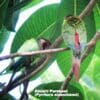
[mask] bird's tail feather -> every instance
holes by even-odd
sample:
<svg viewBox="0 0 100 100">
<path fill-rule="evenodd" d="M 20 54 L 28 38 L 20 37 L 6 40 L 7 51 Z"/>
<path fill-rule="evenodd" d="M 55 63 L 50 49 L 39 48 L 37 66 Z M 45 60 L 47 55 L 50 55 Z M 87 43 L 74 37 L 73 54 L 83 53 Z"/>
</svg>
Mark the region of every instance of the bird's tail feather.
<svg viewBox="0 0 100 100">
<path fill-rule="evenodd" d="M 80 59 L 79 59 L 75 57 L 73 59 L 73 66 L 72 64 L 73 69 L 73 73 L 76 81 L 80 80 L 79 79 L 79 76 L 80 72 L 79 74 L 80 70 Z"/>
</svg>

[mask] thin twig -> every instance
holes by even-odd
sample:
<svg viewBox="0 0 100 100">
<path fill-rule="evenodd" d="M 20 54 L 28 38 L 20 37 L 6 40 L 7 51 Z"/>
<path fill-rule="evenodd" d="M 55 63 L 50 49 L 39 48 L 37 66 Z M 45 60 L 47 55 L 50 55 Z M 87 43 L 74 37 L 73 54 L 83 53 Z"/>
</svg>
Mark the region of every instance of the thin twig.
<svg viewBox="0 0 100 100">
<path fill-rule="evenodd" d="M 29 52 L 15 53 L 3 56 L 0 57 L 0 60 L 2 60 L 16 57 L 21 56 L 30 56 L 40 54 L 52 53 L 65 51 L 70 49 L 68 48 L 55 48 L 55 49 L 41 50 L 40 50 Z"/>
<path fill-rule="evenodd" d="M 96 0 L 90 0 L 90 1 L 83 11 L 81 13 L 79 16 L 79 18 L 83 19 L 87 14 L 89 14 L 95 5 L 96 4 Z"/>
<path fill-rule="evenodd" d="M 58 46 L 57 45 L 59 46 L 60 42 L 63 40 L 62 36 L 58 36 L 60 37 L 54 42 L 56 43 L 52 44 L 51 49 L 45 50 L 40 50 L 29 52 L 16 53 L 8 54 L 10 55 L 5 55 L 0 57 L 0 61 L 3 60 L 12 58 L 20 56 L 30 56 L 40 54 L 47 54 L 45 53 L 49 54 L 47 53 L 51 54 L 52 53 L 65 51 L 71 49 L 69 48 L 54 48 Z"/>
<path fill-rule="evenodd" d="M 92 49 L 96 44 L 99 39 L 100 41 L 100 32 L 96 32 L 96 33 L 89 43 L 87 44 L 87 48 L 88 47 L 85 51 L 81 56 L 81 61 L 83 61 L 88 55 L 92 50 Z"/>
</svg>

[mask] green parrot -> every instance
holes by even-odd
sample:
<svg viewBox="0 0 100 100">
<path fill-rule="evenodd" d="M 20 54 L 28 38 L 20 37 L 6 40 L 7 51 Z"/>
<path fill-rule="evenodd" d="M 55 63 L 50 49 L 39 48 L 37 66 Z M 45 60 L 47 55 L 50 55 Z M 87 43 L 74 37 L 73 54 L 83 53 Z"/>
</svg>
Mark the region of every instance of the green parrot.
<svg viewBox="0 0 100 100">
<path fill-rule="evenodd" d="M 40 60 L 43 56 L 47 56 L 45 55 L 36 55 L 34 56 L 26 56 L 18 57 L 14 59 L 12 60 L 14 60 L 12 64 L 10 64 L 9 70 L 12 71 L 12 75 L 8 83 L 7 88 L 6 86 L 7 91 L 9 90 L 10 86 L 13 82 L 13 81 L 17 79 L 16 76 L 14 80 L 14 77 L 16 73 L 17 72 L 22 70 L 22 75 L 27 75 L 28 72 L 32 69 L 33 72 L 33 69 L 35 70 L 36 68 L 30 68 L 33 66 L 31 65 L 36 65 Z M 18 51 L 18 53 L 29 52 L 38 50 L 42 50 L 49 49 L 49 48 L 51 44 L 49 40 L 42 38 L 41 38 L 38 40 L 37 41 L 33 38 L 31 39 L 30 39 L 26 41 L 25 42 Z M 28 99 L 27 90 L 28 85 L 29 81 L 29 79 L 27 80 L 23 83 L 24 87 L 23 93 L 22 94 L 20 98 L 20 100 L 26 100 Z"/>
<path fill-rule="evenodd" d="M 76 81 L 77 80 L 78 82 L 79 78 L 79 74 L 80 64 L 80 59 L 81 55 L 84 50 L 86 45 L 86 40 L 87 42 L 86 37 L 86 31 L 84 23 L 81 19 L 75 16 L 69 16 L 65 17 L 65 18 L 62 25 L 62 34 L 65 44 L 71 49 L 73 53 L 72 58 L 72 63 L 73 73 Z"/>
</svg>

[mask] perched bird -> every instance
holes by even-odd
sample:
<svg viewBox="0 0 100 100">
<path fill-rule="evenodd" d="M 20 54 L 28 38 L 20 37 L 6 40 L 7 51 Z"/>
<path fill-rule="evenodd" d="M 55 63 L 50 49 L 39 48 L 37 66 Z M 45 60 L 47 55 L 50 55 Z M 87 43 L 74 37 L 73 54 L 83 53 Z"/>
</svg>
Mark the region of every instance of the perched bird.
<svg viewBox="0 0 100 100">
<path fill-rule="evenodd" d="M 73 73 L 76 81 L 77 79 L 78 81 L 79 77 L 80 62 L 80 59 L 81 55 L 84 50 L 86 42 L 86 31 L 85 26 L 82 20 L 75 16 L 69 16 L 65 17 L 65 18 L 62 25 L 62 34 L 65 44 L 71 49 L 73 53 L 72 60 Z"/>
<path fill-rule="evenodd" d="M 36 41 L 33 39 L 27 40 L 21 47 L 18 51 L 19 52 L 29 52 L 39 50 L 44 50 L 49 48 L 51 44 L 49 41 L 49 40 L 42 38 L 41 38 L 37 41 Z M 15 71 L 13 70 L 19 71 L 21 69 L 25 68 L 25 66 L 28 67 L 28 65 L 35 61 L 36 61 L 36 59 L 40 57 L 40 55 L 38 56 L 25 56 L 19 57 L 15 59 L 17 61 L 13 61 L 15 62 L 10 66 L 10 70 L 12 70 Z M 33 45 L 32 43 L 33 41 Z"/>
</svg>

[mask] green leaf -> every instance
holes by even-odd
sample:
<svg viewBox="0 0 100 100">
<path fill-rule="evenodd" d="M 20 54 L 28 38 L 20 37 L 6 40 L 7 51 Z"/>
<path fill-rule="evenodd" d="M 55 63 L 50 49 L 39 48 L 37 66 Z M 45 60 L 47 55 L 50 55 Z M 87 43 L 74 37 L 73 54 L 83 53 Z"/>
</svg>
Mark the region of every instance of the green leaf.
<svg viewBox="0 0 100 100">
<path fill-rule="evenodd" d="M 100 42 L 99 40 L 96 44 L 95 54 L 100 57 Z"/>
<path fill-rule="evenodd" d="M 3 27 L 0 31 L 0 51 L 1 53 L 3 49 L 5 45 L 5 44 L 7 41 L 10 35 L 10 32 L 8 31 Z"/>
<path fill-rule="evenodd" d="M 22 7 L 22 11 L 32 7 L 38 4 L 44 0 L 30 0 L 31 2 L 23 8 Z"/>
<path fill-rule="evenodd" d="M 99 30 L 100 28 L 100 23 L 98 22 L 100 19 L 100 8 L 97 4 L 94 10 L 94 16 L 96 25 L 96 29 Z"/>
<path fill-rule="evenodd" d="M 84 87 L 85 93 L 86 94 L 85 97 L 86 99 L 84 100 L 99 100 L 100 98 L 100 91 L 98 90 L 92 90 L 86 87 Z"/>
<path fill-rule="evenodd" d="M 46 37 L 44 38 L 50 39 L 54 41 L 56 37 L 51 36 L 53 35 L 52 32 L 54 31 L 52 31 L 54 28 L 55 22 L 56 24 L 56 20 L 58 5 L 50 5 L 48 6 L 43 7 L 36 12 L 32 14 L 29 18 L 22 26 L 18 31 L 19 32 L 17 32 L 12 45 L 11 52 L 16 52 L 18 50 L 25 40 L 27 40 L 31 38 L 33 38 L 37 39 L 41 37 Z M 58 34 L 57 32 L 56 34 Z M 47 16 L 49 17 L 46 17 Z M 15 45 L 16 44 L 18 45 Z"/>
<path fill-rule="evenodd" d="M 98 56 L 94 55 L 92 60 L 88 68 L 85 72 L 85 73 L 82 78 L 80 82 L 80 84 L 82 84 L 85 94 L 86 100 L 99 100 L 100 98 L 100 71 L 99 73 L 100 67 L 99 68 L 100 62 L 100 58 Z"/>
<path fill-rule="evenodd" d="M 68 72 L 70 69 L 72 65 L 72 61 L 71 63 L 72 57 L 72 52 L 70 50 L 68 51 L 58 53 L 57 58 L 57 62 L 59 66 L 59 67 L 64 75 L 66 76 L 68 73 Z M 62 43 L 60 47 L 66 47 L 64 43 Z"/>
<path fill-rule="evenodd" d="M 100 64 L 100 58 L 98 57 L 96 58 L 95 56 L 94 69 L 92 75 L 93 73 L 93 80 L 96 86 L 100 88 L 100 66 L 99 68 Z"/>
<path fill-rule="evenodd" d="M 89 54 L 88 57 L 87 56 L 81 64 L 80 73 L 80 78 L 82 76 L 85 71 L 88 67 L 92 59 L 94 52 L 93 54 L 94 51 L 93 49 L 92 53 Z"/>
<path fill-rule="evenodd" d="M 59 14 L 58 18 L 61 19 L 62 19 L 66 16 L 69 15 L 73 15 L 74 11 L 74 4 L 73 0 L 61 0 L 61 4 L 60 5 L 58 14 Z"/>
<path fill-rule="evenodd" d="M 6 13 L 5 12 L 5 17 L 4 24 L 6 28 L 10 31 L 15 31 L 15 27 L 18 19 L 19 17 L 20 10 L 16 11 L 13 10 L 15 5 L 16 5 L 21 1 L 19 0 L 15 1 L 15 2 L 11 0 L 9 0 L 9 1 Z"/>
<path fill-rule="evenodd" d="M 56 100 L 57 96 L 54 95 L 59 93 L 55 92 L 56 93 L 52 92 L 49 91 L 57 91 L 59 90 L 62 83 L 63 82 L 55 82 L 51 83 L 43 84 L 35 88 L 34 91 L 31 92 L 31 94 L 35 97 L 36 97 L 40 100 Z M 75 93 L 79 95 L 80 96 L 65 96 L 64 95 L 63 100 L 84 100 L 84 93 L 82 88 L 80 84 L 78 83 L 76 84 L 75 82 L 75 85 L 71 84 L 69 84 L 68 89 L 67 89 L 65 94 L 69 94 L 67 95 L 71 94 L 75 94 Z M 35 95 L 39 92 L 35 92 L 39 90 L 42 91 L 43 90 L 47 90 L 48 92 L 45 93 L 50 94 L 54 96 L 39 96 L 41 97 Z M 61 95 L 61 92 L 60 93 Z"/>
<path fill-rule="evenodd" d="M 96 6 L 94 10 L 94 15 L 96 26 L 97 31 L 99 31 L 100 29 L 100 22 L 99 24 L 100 16 L 100 1 L 98 0 L 96 1 L 99 2 Z M 99 40 L 96 44 L 95 54 L 98 56 L 100 56 L 100 50 L 99 49 L 100 45 L 100 41 Z"/>
</svg>

